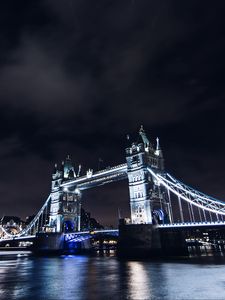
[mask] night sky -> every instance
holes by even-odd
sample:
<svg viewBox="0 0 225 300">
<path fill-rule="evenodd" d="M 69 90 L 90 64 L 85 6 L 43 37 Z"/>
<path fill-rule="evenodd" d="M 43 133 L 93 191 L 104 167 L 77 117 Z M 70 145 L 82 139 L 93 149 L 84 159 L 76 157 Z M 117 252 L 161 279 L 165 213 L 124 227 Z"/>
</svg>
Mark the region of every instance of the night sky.
<svg viewBox="0 0 225 300">
<path fill-rule="evenodd" d="M 0 215 L 17 215 L 23 218 L 36 212 L 41 206 L 50 192 L 51 176 L 54 163 L 64 160 L 66 155 L 70 154 L 77 170 L 80 163 L 84 175 L 88 168 L 98 169 L 99 157 L 104 161 L 99 164 L 101 168 L 125 162 L 126 135 L 129 134 L 136 140 L 139 127 L 143 125 L 151 141 L 155 144 L 155 138 L 159 135 L 167 170 L 182 181 L 212 196 L 225 200 L 225 36 L 225 1 L 180 1 L 120 0 L 108 1 L 63 0 L 15 1 L 6 0 L 0 3 Z M 83 192 L 83 207 L 104 224 L 116 224 L 118 206 L 123 216 L 129 215 L 127 182 L 122 182 Z"/>
</svg>

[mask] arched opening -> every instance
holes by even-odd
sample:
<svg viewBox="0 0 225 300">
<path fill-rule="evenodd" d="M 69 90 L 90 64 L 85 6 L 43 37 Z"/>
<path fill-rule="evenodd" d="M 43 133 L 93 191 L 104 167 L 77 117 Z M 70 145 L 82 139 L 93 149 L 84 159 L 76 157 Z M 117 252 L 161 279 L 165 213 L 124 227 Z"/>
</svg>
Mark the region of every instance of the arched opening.
<svg viewBox="0 0 225 300">
<path fill-rule="evenodd" d="M 165 212 L 161 209 L 155 209 L 157 210 L 153 210 L 152 214 L 153 220 L 153 224 L 163 224 L 168 223 L 167 216 Z"/>
<path fill-rule="evenodd" d="M 73 232 L 75 230 L 74 226 L 74 222 L 73 222 L 69 220 L 68 220 L 64 222 L 64 231 L 65 233 L 69 232 Z"/>
</svg>

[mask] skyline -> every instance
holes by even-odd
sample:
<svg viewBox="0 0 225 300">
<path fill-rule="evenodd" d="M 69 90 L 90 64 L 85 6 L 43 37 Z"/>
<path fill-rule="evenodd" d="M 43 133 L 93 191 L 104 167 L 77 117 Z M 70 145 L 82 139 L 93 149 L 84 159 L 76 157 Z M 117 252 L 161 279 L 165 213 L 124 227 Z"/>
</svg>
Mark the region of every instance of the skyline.
<svg viewBox="0 0 225 300">
<path fill-rule="evenodd" d="M 97 171 L 99 158 L 103 160 L 101 168 L 125 162 L 126 135 L 136 136 L 142 123 L 151 142 L 158 136 L 164 153 L 166 169 L 176 177 L 197 189 L 225 201 L 224 173 L 225 167 L 224 112 L 224 81 L 225 49 L 223 12 L 225 4 L 216 2 L 212 8 L 209 1 L 204 2 L 204 7 L 199 3 L 192 1 L 177 4 L 164 1 L 160 3 L 125 1 L 100 1 L 96 4 L 85 1 L 68 2 L 63 4 L 59 1 L 44 0 L 37 3 L 33 1 L 26 1 L 2 3 L 0 11 L 1 21 L 0 33 L 2 41 L 0 49 L 0 142 L 0 195 L 1 215 L 18 215 L 22 217 L 36 213 L 50 192 L 51 174 L 55 163 L 64 160 L 69 153 L 77 169 L 80 163 L 84 173 L 89 167 Z M 123 182 L 85 192 L 83 198 L 83 205 L 100 223 L 116 222 L 118 206 L 126 217 L 129 211 L 128 185 Z"/>
</svg>

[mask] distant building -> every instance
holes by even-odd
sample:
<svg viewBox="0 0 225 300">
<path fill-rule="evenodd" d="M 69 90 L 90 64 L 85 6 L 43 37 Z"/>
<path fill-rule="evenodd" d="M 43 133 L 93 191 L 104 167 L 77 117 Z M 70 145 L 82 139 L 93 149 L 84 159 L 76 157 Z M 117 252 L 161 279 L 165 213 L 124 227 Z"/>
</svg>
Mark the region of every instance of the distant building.
<svg viewBox="0 0 225 300">
<path fill-rule="evenodd" d="M 92 218 L 90 213 L 85 211 L 82 207 L 81 210 L 81 231 L 88 230 L 99 229 L 103 229 L 104 227 L 98 222 L 97 222 L 95 218 Z"/>
<path fill-rule="evenodd" d="M 25 223 L 19 217 L 15 216 L 3 216 L 0 220 L 0 225 L 5 228 L 8 229 L 6 230 L 12 234 L 17 234 L 23 227 Z"/>
<path fill-rule="evenodd" d="M 3 226 L 9 226 L 7 227 L 14 226 L 20 226 L 24 223 L 19 217 L 15 216 L 3 216 L 0 221 L 0 224 Z"/>
</svg>

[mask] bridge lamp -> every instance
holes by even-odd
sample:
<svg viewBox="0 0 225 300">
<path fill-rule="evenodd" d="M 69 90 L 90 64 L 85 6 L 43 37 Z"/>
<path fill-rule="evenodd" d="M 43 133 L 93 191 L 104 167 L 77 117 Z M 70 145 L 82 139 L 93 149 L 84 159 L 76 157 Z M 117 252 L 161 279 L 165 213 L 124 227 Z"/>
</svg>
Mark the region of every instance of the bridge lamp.
<svg viewBox="0 0 225 300">
<path fill-rule="evenodd" d="M 75 190 L 75 194 L 79 197 L 81 197 L 81 193 L 80 189 L 76 188 Z"/>
</svg>

